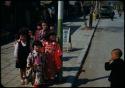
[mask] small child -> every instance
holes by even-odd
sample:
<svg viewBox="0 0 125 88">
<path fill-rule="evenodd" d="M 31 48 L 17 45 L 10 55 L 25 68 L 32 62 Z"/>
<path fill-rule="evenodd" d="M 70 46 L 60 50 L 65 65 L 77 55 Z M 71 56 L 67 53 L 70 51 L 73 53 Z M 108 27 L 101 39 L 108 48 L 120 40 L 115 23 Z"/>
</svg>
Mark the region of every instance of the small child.
<svg viewBox="0 0 125 88">
<path fill-rule="evenodd" d="M 42 47 L 42 43 L 39 41 L 34 41 L 33 48 L 34 48 L 32 52 L 28 54 L 30 55 L 28 56 L 27 61 L 27 67 L 28 69 L 31 68 L 33 69 L 34 75 L 34 80 L 33 78 L 34 82 L 33 84 L 35 88 L 36 87 L 37 87 L 41 85 L 43 81 L 43 67 L 44 63 L 43 52 L 40 52 L 40 50 Z"/>
<path fill-rule="evenodd" d="M 124 62 L 121 58 L 122 54 L 122 51 L 121 50 L 117 48 L 118 49 L 113 49 L 111 53 L 111 60 L 108 61 L 110 62 L 106 62 L 105 65 L 105 70 L 108 70 L 106 71 L 111 70 L 111 73 L 108 80 L 111 82 L 111 87 L 123 87 L 124 85 L 123 86 L 124 82 Z"/>
<path fill-rule="evenodd" d="M 48 25 L 46 21 L 44 21 L 40 22 L 37 26 L 37 30 L 35 32 L 35 41 L 41 41 L 41 43 L 44 39 L 44 38 L 48 32 Z"/>
<path fill-rule="evenodd" d="M 27 36 L 26 38 L 27 35 L 23 32 L 25 31 L 20 31 L 19 36 L 19 41 L 18 39 L 15 45 L 14 44 L 15 48 L 14 52 L 14 56 L 16 59 L 16 68 L 20 68 L 21 83 L 22 85 L 26 84 L 26 80 L 27 82 L 26 77 L 26 62 L 28 55 L 30 51 L 29 47 L 27 43 Z"/>
<path fill-rule="evenodd" d="M 45 65 L 46 69 L 46 74 L 48 78 L 48 80 L 54 80 L 56 75 L 60 72 L 62 65 L 61 56 L 62 54 L 60 46 L 58 43 L 57 41 L 56 43 L 56 34 L 54 32 L 50 32 L 47 36 L 46 39 L 47 40 L 43 42 L 44 50 L 45 48 L 46 60 L 46 67 Z"/>
</svg>

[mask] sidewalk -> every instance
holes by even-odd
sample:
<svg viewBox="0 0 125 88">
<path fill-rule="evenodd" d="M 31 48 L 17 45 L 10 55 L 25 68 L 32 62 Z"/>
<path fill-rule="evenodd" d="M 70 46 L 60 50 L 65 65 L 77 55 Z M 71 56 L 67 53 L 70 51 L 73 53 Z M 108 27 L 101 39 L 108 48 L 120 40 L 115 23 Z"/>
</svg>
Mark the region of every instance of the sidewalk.
<svg viewBox="0 0 125 88">
<path fill-rule="evenodd" d="M 72 87 L 74 82 L 77 77 L 77 76 L 79 73 L 81 66 L 82 65 L 86 54 L 89 49 L 90 44 L 92 40 L 95 30 L 95 27 L 96 27 L 98 23 L 98 19 L 95 19 L 97 20 L 93 22 L 93 26 L 94 28 L 91 30 L 82 30 L 80 29 L 84 29 L 85 26 L 83 21 L 79 22 L 68 22 L 64 23 L 67 27 L 69 24 L 72 28 L 71 28 L 71 31 L 72 33 L 72 29 L 73 28 L 75 28 L 76 26 L 76 28 L 79 26 L 78 30 L 77 28 L 76 30 L 75 33 L 74 31 L 75 29 L 73 31 L 74 33 L 72 34 L 71 37 L 72 44 L 73 50 L 70 52 L 63 52 L 63 75 L 65 82 L 62 84 L 56 85 L 56 84 L 51 87 Z M 88 24 L 88 21 L 87 22 Z"/>
<path fill-rule="evenodd" d="M 75 20 L 72 22 L 65 22 L 64 25 L 67 26 L 70 24 L 71 29 L 72 45 L 73 49 L 72 51 L 67 53 L 68 52 L 63 52 L 63 76 L 64 82 L 60 84 L 55 84 L 50 87 L 69 87 L 73 86 L 73 83 L 80 69 L 83 59 L 84 58 L 87 51 L 90 43 L 92 39 L 92 37 L 94 33 L 95 29 L 89 30 L 80 30 L 84 28 L 84 23 L 82 19 L 78 19 L 76 22 Z M 19 70 L 15 68 L 15 60 L 13 56 L 14 47 L 13 46 L 14 42 L 10 43 L 6 45 L 3 45 L 1 48 L 1 84 L 5 87 L 32 87 L 31 84 L 24 86 L 20 85 L 20 83 Z M 98 21 L 97 19 L 93 24 L 94 28 L 95 27 Z"/>
</svg>

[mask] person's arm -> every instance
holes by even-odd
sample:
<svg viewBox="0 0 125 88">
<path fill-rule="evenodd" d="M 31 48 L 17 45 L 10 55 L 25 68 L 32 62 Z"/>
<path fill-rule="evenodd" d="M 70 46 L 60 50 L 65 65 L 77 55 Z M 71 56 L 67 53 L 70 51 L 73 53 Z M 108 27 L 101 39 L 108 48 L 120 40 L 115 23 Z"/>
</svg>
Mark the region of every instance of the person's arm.
<svg viewBox="0 0 125 88">
<path fill-rule="evenodd" d="M 32 63 L 31 64 L 32 60 L 32 57 L 31 52 L 27 58 L 27 67 L 30 67 Z"/>
<path fill-rule="evenodd" d="M 14 54 L 15 59 L 16 58 L 17 61 L 18 57 L 18 41 L 15 45 Z"/>
<path fill-rule="evenodd" d="M 107 70 L 107 71 L 112 69 L 113 65 L 113 63 L 111 59 L 110 61 L 105 63 L 105 70 Z"/>
</svg>

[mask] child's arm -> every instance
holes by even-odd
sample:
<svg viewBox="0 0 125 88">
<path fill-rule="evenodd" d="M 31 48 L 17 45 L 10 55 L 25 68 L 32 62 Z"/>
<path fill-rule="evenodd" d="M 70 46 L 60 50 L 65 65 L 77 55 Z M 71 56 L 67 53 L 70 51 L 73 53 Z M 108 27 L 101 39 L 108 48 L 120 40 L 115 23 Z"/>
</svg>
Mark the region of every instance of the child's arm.
<svg viewBox="0 0 125 88">
<path fill-rule="evenodd" d="M 32 60 L 32 56 L 30 52 L 29 55 L 27 59 L 27 67 L 30 67 L 32 63 L 31 64 Z"/>
<path fill-rule="evenodd" d="M 111 59 L 110 61 L 105 63 L 105 70 L 107 70 L 107 71 L 112 69 L 113 68 L 113 64 Z"/>
<path fill-rule="evenodd" d="M 15 45 L 14 54 L 15 59 L 16 58 L 17 61 L 18 57 L 18 41 Z"/>
</svg>

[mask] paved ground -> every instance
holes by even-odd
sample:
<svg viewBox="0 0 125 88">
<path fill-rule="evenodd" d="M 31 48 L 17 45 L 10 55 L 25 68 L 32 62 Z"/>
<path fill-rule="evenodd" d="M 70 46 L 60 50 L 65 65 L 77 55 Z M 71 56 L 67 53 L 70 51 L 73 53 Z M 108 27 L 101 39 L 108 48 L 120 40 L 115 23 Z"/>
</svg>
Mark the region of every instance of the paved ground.
<svg viewBox="0 0 125 88">
<path fill-rule="evenodd" d="M 108 83 L 108 78 L 110 71 L 109 72 L 105 71 L 104 66 L 104 62 L 108 61 L 110 58 L 110 53 L 112 49 L 116 48 L 120 48 L 124 53 L 124 19 L 123 14 L 121 18 L 119 18 L 116 13 L 116 17 L 118 17 L 114 19 L 114 21 L 111 21 L 111 19 L 101 19 L 97 29 L 95 33 L 94 37 L 92 41 L 91 47 L 89 51 L 89 53 L 86 59 L 85 64 L 84 64 L 82 69 L 86 71 L 84 72 L 82 72 L 79 77 L 77 81 L 75 82 L 77 87 L 109 87 L 110 85 L 109 81 Z M 124 55 L 121 57 L 124 58 Z"/>
<path fill-rule="evenodd" d="M 63 55 L 63 75 L 64 81 L 66 78 L 66 81 L 64 83 L 60 84 L 56 85 L 58 84 L 53 85 L 53 87 L 71 87 L 73 84 L 75 80 L 77 74 L 80 68 L 80 66 L 82 62 L 82 60 L 86 52 L 91 38 L 94 31 L 95 30 L 84 30 L 84 29 L 85 26 L 83 21 L 82 18 L 79 18 L 70 22 L 66 22 L 64 23 L 64 27 L 67 26 L 69 26 L 71 28 L 71 32 L 72 36 L 71 34 L 72 45 L 73 49 L 69 52 L 65 52 L 64 50 Z M 97 24 L 98 20 L 96 20 L 93 24 L 94 27 Z M 83 30 L 81 30 L 82 28 Z"/>
</svg>

